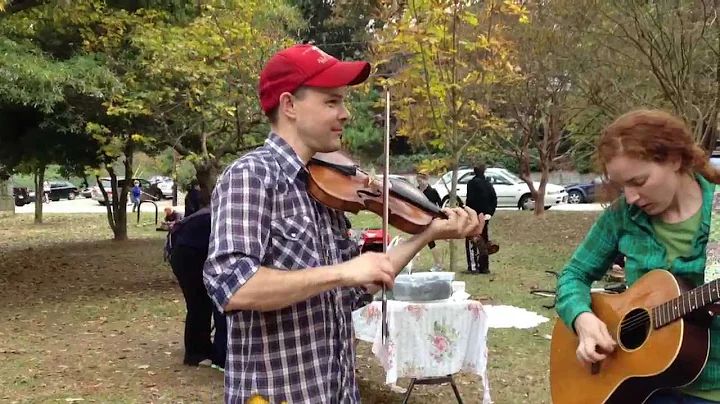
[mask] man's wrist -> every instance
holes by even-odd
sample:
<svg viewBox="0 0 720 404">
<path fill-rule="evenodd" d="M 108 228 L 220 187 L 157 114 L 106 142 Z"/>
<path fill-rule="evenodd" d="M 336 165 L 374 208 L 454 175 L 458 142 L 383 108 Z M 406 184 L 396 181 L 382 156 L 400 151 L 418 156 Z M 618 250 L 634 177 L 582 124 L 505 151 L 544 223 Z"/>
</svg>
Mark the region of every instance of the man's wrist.
<svg viewBox="0 0 720 404">
<path fill-rule="evenodd" d="M 341 263 L 328 267 L 328 273 L 327 275 L 332 284 L 338 286 L 348 286 L 347 271 L 344 270 L 344 265 Z"/>
</svg>

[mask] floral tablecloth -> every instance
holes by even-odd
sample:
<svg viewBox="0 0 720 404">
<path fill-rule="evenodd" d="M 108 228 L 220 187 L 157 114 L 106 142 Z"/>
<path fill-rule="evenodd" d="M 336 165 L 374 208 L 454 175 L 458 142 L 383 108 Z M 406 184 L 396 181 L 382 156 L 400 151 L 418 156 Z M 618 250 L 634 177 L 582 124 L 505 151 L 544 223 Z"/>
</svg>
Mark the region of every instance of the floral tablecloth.
<svg viewBox="0 0 720 404">
<path fill-rule="evenodd" d="M 381 302 L 376 301 L 354 312 L 353 319 L 356 338 L 373 343 L 373 353 L 378 357 L 386 372 L 386 383 L 395 384 L 398 378 L 426 378 L 447 376 L 462 371 L 472 372 L 480 376 L 483 388 L 483 403 L 491 403 L 488 381 L 486 375 L 488 318 L 480 302 L 470 300 L 414 303 L 388 300 L 387 307 L 389 338 L 385 347 L 381 342 Z"/>
<path fill-rule="evenodd" d="M 716 279 L 720 278 L 720 187 L 715 186 L 712 211 L 711 212 L 711 220 L 706 254 L 705 283 L 707 283 Z"/>
</svg>

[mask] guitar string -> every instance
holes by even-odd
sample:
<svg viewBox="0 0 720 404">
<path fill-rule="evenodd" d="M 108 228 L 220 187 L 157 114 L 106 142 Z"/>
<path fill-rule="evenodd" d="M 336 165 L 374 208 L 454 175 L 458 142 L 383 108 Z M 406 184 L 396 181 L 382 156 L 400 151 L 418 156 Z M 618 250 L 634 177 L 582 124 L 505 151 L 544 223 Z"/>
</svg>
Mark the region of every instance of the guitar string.
<svg viewBox="0 0 720 404">
<path fill-rule="evenodd" d="M 650 322 L 636 316 L 632 318 L 632 320 L 626 324 L 621 323 L 619 327 L 620 327 L 620 335 L 625 335 L 627 331 L 633 330 Z M 617 328 L 614 328 L 611 330 L 613 334 L 617 331 Z"/>
<path fill-rule="evenodd" d="M 651 312 L 644 311 L 625 318 L 620 324 L 621 331 L 620 332 L 621 335 L 625 335 L 627 331 L 635 330 L 639 327 L 648 325 L 652 325 L 652 317 L 654 316 L 651 308 Z M 616 331 L 617 327 L 612 330 Z M 654 309 L 660 306 L 656 306 Z"/>
<path fill-rule="evenodd" d="M 675 317 L 672 321 L 673 321 L 682 316 L 678 313 L 683 310 L 683 299 L 687 299 L 687 303 L 691 308 L 691 312 L 704 306 L 692 308 L 692 303 L 689 292 L 675 298 L 679 300 L 680 305 L 670 305 L 664 308 L 660 306 L 667 305 L 670 301 L 654 307 L 650 309 L 650 312 L 644 311 L 623 319 L 620 325 L 621 329 L 620 333 L 623 335 L 626 331 L 630 331 L 650 323 L 652 326 L 652 317 L 661 318 L 662 312 L 656 315 L 654 312 L 657 310 L 667 310 L 668 317 Z M 693 290 L 698 292 L 702 296 L 704 302 L 704 291 L 709 288 L 708 299 L 712 302 L 712 295 L 713 289 L 707 284 Z M 678 311 L 677 318 L 675 314 L 675 311 Z M 613 332 L 617 330 L 617 328 L 613 328 Z M 669 323 L 665 321 L 662 325 Z"/>
<path fill-rule="evenodd" d="M 667 310 L 668 317 L 676 317 L 671 321 L 674 321 L 678 318 L 682 317 L 679 312 L 685 311 L 683 308 L 683 300 L 681 299 L 678 305 L 673 304 L 661 309 L 661 306 L 669 304 L 669 302 L 653 307 L 649 313 L 644 311 L 642 312 L 626 318 L 622 321 L 620 326 L 624 329 L 626 328 L 631 330 L 645 323 L 647 318 L 654 316 L 660 319 L 663 313 L 661 311 L 657 316 L 652 311 L 659 310 Z M 689 295 L 685 296 L 688 304 L 684 307 L 690 306 L 691 310 L 689 311 L 693 311 L 705 306 L 705 305 L 693 308 L 693 305 Z M 708 300 L 712 300 L 710 295 Z M 678 312 L 677 316 L 674 312 Z M 669 323 L 665 322 L 662 325 Z M 700 293 L 702 293 L 701 289 Z"/>
<path fill-rule="evenodd" d="M 639 327 L 649 324 L 652 325 L 651 317 L 660 318 L 652 312 L 659 309 L 661 305 L 651 308 L 651 312 L 644 311 L 625 318 L 620 324 L 621 329 L 620 334 L 624 336 L 627 331 L 635 330 Z M 674 321 L 678 318 L 682 317 L 679 313 L 679 311 L 682 311 L 682 306 L 675 306 L 674 309 L 672 305 L 668 307 L 668 317 L 677 317 L 671 321 Z M 701 307 L 692 308 L 692 303 L 688 301 L 691 308 L 691 310 L 696 310 Z M 679 315 L 675 316 L 675 310 L 677 310 Z M 663 322 L 662 326 L 666 324 L 670 322 Z M 617 330 L 617 328 L 613 328 L 613 332 Z"/>
<path fill-rule="evenodd" d="M 679 312 L 684 311 L 683 307 L 684 299 L 687 299 L 687 305 L 684 307 L 690 306 L 690 312 L 701 308 L 713 303 L 712 295 L 713 289 L 707 284 L 692 290 L 698 292 L 704 300 L 704 290 L 709 289 L 708 297 L 711 302 L 704 305 L 693 308 L 691 298 L 688 292 L 674 299 L 679 301 L 679 305 L 668 305 L 672 300 L 649 309 L 649 311 L 643 311 L 623 319 L 620 324 L 620 335 L 626 335 L 628 331 L 633 331 L 639 327 L 648 326 L 656 326 L 659 324 L 653 324 L 654 319 L 662 326 L 683 317 Z M 658 310 L 667 310 L 668 318 L 673 317 L 673 320 L 668 322 L 659 321 L 662 317 L 664 313 L 660 312 L 655 312 Z M 617 331 L 617 327 L 610 330 L 613 334 Z M 667 307 L 660 308 L 665 305 Z M 674 313 L 677 311 L 677 315 Z"/>
<path fill-rule="evenodd" d="M 621 334 L 626 330 L 633 330 L 648 323 L 652 325 L 651 317 L 658 317 L 654 315 L 653 316 L 652 312 L 643 311 L 632 316 L 626 318 L 619 324 L 622 329 Z"/>
</svg>

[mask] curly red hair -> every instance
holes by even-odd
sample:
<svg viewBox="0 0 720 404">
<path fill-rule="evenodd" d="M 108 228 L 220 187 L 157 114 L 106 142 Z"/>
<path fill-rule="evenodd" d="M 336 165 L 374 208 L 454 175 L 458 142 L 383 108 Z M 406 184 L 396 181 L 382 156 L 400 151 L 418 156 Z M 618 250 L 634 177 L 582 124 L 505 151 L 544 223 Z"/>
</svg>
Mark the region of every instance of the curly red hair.
<svg viewBox="0 0 720 404">
<path fill-rule="evenodd" d="M 657 162 L 680 161 L 681 170 L 689 173 L 696 172 L 700 174 L 712 183 L 720 184 L 720 172 L 709 164 L 707 153 L 696 143 L 689 128 L 682 119 L 670 113 L 660 110 L 639 109 L 624 114 L 618 118 L 604 129 L 597 146 L 597 162 L 604 177 L 607 177 L 606 165 L 615 157 L 621 155 L 647 161 Z M 618 196 L 620 192 L 610 184 L 604 183 L 604 191 L 611 200 Z"/>
</svg>

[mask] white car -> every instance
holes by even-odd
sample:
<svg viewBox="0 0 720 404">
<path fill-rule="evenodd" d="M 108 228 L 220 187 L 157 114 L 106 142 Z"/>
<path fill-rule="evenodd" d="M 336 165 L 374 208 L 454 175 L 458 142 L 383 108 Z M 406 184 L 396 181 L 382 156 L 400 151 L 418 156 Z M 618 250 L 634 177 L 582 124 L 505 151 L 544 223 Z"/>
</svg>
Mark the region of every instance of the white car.
<svg viewBox="0 0 720 404">
<path fill-rule="evenodd" d="M 534 202 L 527 184 L 513 173 L 503 168 L 487 168 L 485 173 L 486 177 L 493 186 L 497 196 L 498 207 L 513 207 L 527 210 L 534 208 Z M 544 203 L 546 209 L 567 202 L 567 193 L 564 187 L 555 184 L 547 183 Z M 467 184 L 475 175 L 472 168 L 458 169 L 458 176 L 457 195 L 464 203 L 467 195 Z M 443 175 L 433 186 L 442 199 L 443 207 L 447 204 L 452 177 L 452 170 Z M 539 182 L 534 182 L 536 190 L 539 186 Z"/>
<path fill-rule="evenodd" d="M 172 180 L 170 181 L 165 181 L 157 182 L 156 184 L 162 193 L 163 197 L 168 199 L 173 197 L 173 188 L 174 184 Z"/>
</svg>

